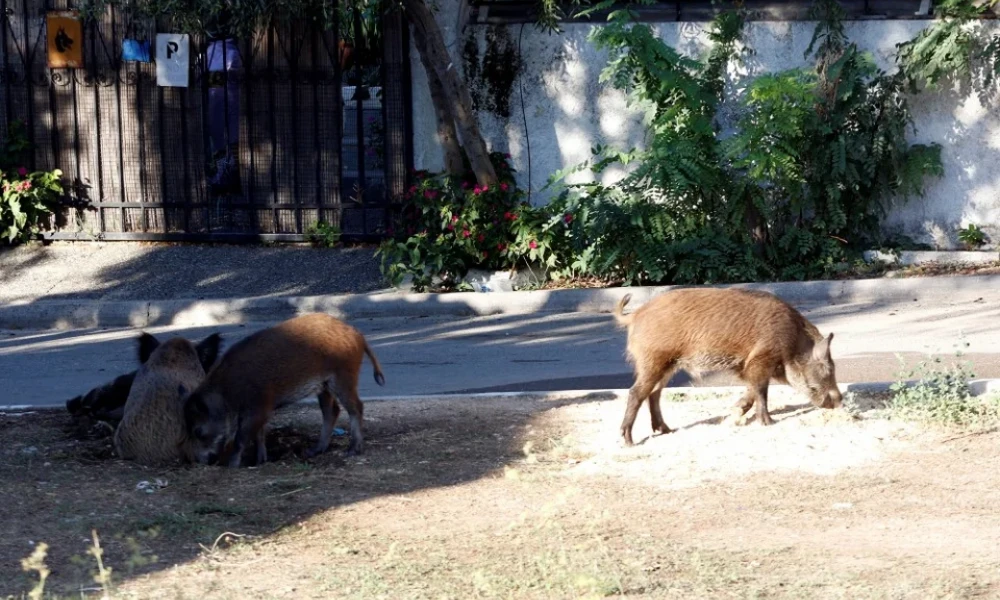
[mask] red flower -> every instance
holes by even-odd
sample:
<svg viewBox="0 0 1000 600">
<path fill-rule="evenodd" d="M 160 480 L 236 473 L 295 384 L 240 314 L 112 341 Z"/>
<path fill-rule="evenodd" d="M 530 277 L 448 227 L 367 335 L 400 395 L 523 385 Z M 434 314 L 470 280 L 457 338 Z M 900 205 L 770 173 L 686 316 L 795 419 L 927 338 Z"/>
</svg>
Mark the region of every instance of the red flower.
<svg viewBox="0 0 1000 600">
<path fill-rule="evenodd" d="M 483 242 L 485 238 L 485 235 L 481 233 L 477 236 L 478 243 L 479 242 Z"/>
<path fill-rule="evenodd" d="M 456 215 L 452 215 L 452 220 L 451 218 L 452 223 L 456 223 L 459 221 L 459 217 Z"/>
<path fill-rule="evenodd" d="M 467 230 L 463 230 L 463 237 L 466 238 L 470 237 L 471 234 L 469 230 L 465 229 Z"/>
<path fill-rule="evenodd" d="M 515 219 L 515 217 L 510 211 L 504 213 L 504 218 L 505 220 L 509 220 L 511 221 Z"/>
<path fill-rule="evenodd" d="M 439 193 L 435 190 L 431 189 L 428 189 L 424 191 L 424 197 L 429 199 L 433 199 L 437 197 Z"/>
<path fill-rule="evenodd" d="M 450 224 L 447 226 L 447 230 L 449 231 L 453 231 L 454 229 L 454 225 Z"/>
<path fill-rule="evenodd" d="M 537 247 L 537 245 L 536 241 L 533 240 L 529 242 L 529 248 L 534 249 L 538 248 Z"/>
<path fill-rule="evenodd" d="M 563 219 L 566 224 L 570 224 L 571 223 L 573 219 L 573 215 L 570 213 L 566 213 Z"/>
<path fill-rule="evenodd" d="M 499 186 L 501 190 L 505 192 L 508 191 L 509 187 L 507 183 L 505 182 L 501 182 Z"/>
<path fill-rule="evenodd" d="M 18 170 L 18 174 L 23 177 L 27 175 L 28 172 L 26 168 L 22 166 Z"/>
<path fill-rule="evenodd" d="M 506 246 L 507 245 L 503 243 L 499 243 L 497 246 L 498 251 L 502 251 L 505 250 Z"/>
</svg>

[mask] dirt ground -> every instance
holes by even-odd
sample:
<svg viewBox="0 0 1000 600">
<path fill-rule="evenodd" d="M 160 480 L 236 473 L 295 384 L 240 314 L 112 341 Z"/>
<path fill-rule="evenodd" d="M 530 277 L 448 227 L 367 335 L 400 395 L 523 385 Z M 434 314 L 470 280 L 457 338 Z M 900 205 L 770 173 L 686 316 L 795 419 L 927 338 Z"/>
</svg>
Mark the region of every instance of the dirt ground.
<svg viewBox="0 0 1000 600">
<path fill-rule="evenodd" d="M 363 457 L 344 459 L 345 437 L 336 440 L 336 449 L 309 463 L 295 455 L 318 435 L 320 416 L 315 406 L 299 406 L 277 418 L 269 438 L 271 464 L 235 471 L 212 467 L 142 468 L 113 458 L 108 437 L 79 437 L 61 411 L 0 415 L 0 595 L 25 596 L 39 576 L 22 571 L 21 562 L 41 542 L 48 544 L 48 593 L 64 597 L 99 594 L 96 560 L 87 553 L 96 528 L 115 598 L 786 598 L 996 598 L 1000 593 L 1000 471 L 996 467 L 1000 434 L 925 429 L 884 418 L 876 411 L 819 411 L 775 396 L 773 427 L 737 426 L 720 419 L 735 397 L 664 403 L 664 418 L 678 432 L 650 438 L 648 413 L 644 407 L 636 426 L 637 447 L 624 449 L 616 437 L 624 403 L 601 396 L 555 401 L 517 399 L 377 402 L 366 405 L 367 450 Z"/>
</svg>

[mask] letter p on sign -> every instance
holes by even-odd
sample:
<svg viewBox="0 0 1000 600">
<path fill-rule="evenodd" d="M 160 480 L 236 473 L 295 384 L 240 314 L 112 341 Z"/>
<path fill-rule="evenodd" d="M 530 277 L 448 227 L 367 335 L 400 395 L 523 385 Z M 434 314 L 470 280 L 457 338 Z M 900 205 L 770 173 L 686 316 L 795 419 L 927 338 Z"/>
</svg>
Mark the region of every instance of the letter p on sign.
<svg viewBox="0 0 1000 600">
<path fill-rule="evenodd" d="M 189 83 L 190 57 L 189 46 L 189 36 L 185 34 L 179 34 L 159 33 L 156 37 L 155 59 L 158 85 L 166 87 L 188 87 Z"/>
</svg>

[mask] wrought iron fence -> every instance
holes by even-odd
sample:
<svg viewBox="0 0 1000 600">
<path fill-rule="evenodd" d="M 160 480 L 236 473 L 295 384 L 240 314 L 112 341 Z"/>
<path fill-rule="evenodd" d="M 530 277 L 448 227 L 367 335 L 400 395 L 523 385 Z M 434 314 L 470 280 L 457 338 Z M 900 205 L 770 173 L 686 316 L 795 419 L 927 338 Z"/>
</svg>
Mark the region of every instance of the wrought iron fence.
<svg viewBox="0 0 1000 600">
<path fill-rule="evenodd" d="M 157 31 L 153 23 L 129 22 L 114 10 L 84 28 L 84 68 L 49 69 L 46 57 L 46 12 L 66 9 L 65 0 L 0 0 L 2 69 L 0 73 L 0 129 L 16 119 L 24 122 L 33 145 L 30 168 L 63 170 L 72 190 L 73 207 L 57 218 L 51 238 L 219 240 L 256 239 L 301 240 L 319 221 L 340 226 L 345 239 L 380 239 L 402 198 L 412 157 L 407 26 L 397 11 L 382 16 L 380 48 L 353 48 L 340 40 L 336 27 L 325 31 L 306 24 L 272 28 L 246 40 L 190 38 L 191 63 L 188 87 L 158 87 L 155 62 L 123 61 L 123 40 L 154 40 Z"/>
</svg>

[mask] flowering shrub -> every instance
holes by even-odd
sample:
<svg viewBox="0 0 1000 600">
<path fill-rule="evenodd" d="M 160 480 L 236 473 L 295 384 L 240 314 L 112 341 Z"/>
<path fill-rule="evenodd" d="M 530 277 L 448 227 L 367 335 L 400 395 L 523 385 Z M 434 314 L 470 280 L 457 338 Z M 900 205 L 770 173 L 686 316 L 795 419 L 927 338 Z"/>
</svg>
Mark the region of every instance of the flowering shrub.
<svg viewBox="0 0 1000 600">
<path fill-rule="evenodd" d="M 531 207 L 524 199 L 524 193 L 516 187 L 508 154 L 490 153 L 500 182 L 495 187 L 479 186 L 471 174 L 458 178 L 421 171 L 413 173 L 414 183 L 407 193 L 407 201 L 395 230 L 379 249 L 383 272 L 395 286 L 407 275 L 412 275 L 414 288 L 419 291 L 428 287 L 434 277 L 439 277 L 447 285 L 454 285 L 471 268 L 508 269 L 520 262 L 542 263 L 552 267 L 558 262 L 551 249 L 554 235 L 543 230 L 550 218 L 544 209 Z"/>
<path fill-rule="evenodd" d="M 29 172 L 26 167 L 18 165 L 18 161 L 28 147 L 28 141 L 19 122 L 9 124 L 7 138 L 0 149 L 0 188 L 2 192 L 0 199 L 0 242 L 9 244 L 26 241 L 38 233 L 40 226 L 54 210 L 63 192 L 63 188 L 60 181 L 62 175 L 61 170 Z"/>
</svg>

